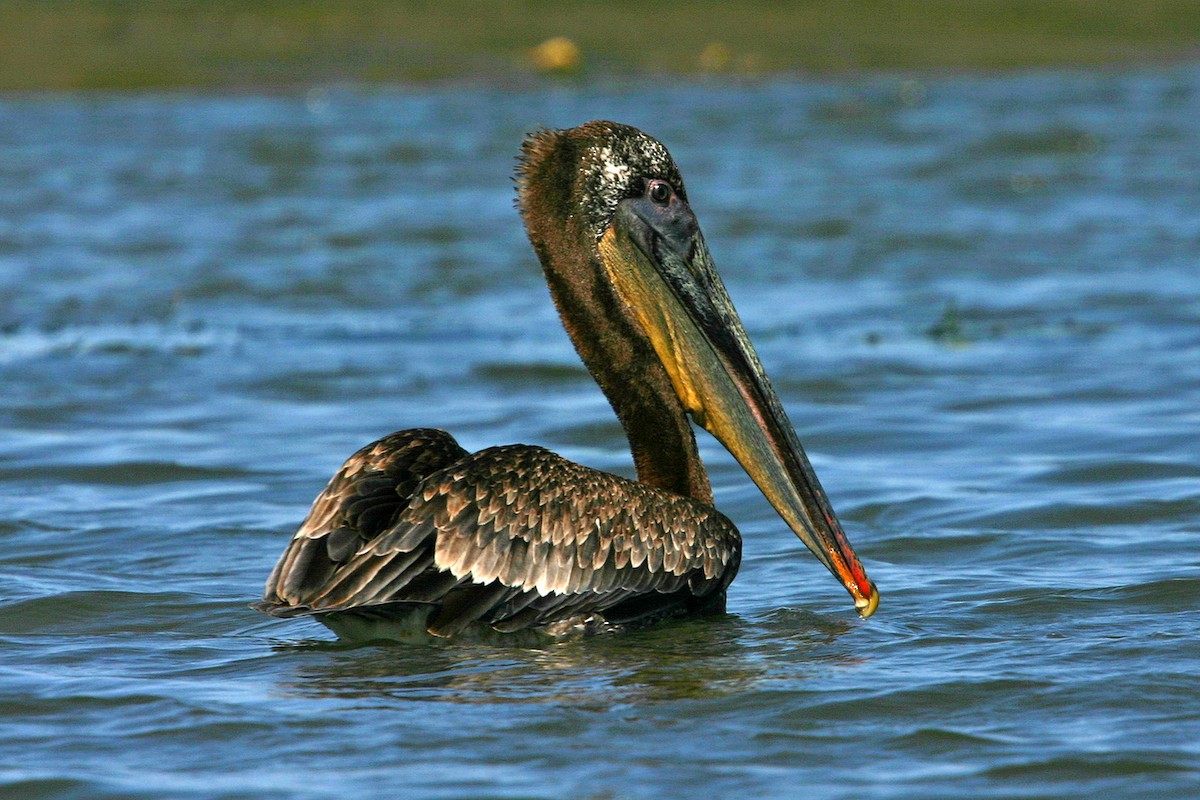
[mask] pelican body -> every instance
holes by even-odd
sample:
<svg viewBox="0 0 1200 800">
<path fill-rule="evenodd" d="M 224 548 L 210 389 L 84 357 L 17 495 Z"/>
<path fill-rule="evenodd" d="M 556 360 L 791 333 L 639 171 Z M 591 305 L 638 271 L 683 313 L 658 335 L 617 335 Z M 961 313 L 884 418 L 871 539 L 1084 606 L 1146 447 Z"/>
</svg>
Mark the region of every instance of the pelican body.
<svg viewBox="0 0 1200 800">
<path fill-rule="evenodd" d="M 724 611 L 726 592 L 740 565 L 742 540 L 735 526 L 714 507 L 711 486 L 698 452 L 692 420 L 723 443 L 798 537 L 846 588 L 863 618 L 876 611 L 878 595 L 847 539 L 751 344 L 712 262 L 675 162 L 661 142 L 632 127 L 596 120 L 570 130 L 541 130 L 525 140 L 517 169 L 518 207 L 564 326 L 583 361 L 614 408 L 629 441 L 638 480 L 634 481 L 578 465 L 540 447 L 516 444 L 467 453 L 447 432 L 434 429 L 401 430 L 368 445 L 350 457 L 318 497 L 268 579 L 259 609 L 278 618 L 310 614 L 340 634 L 367 620 L 407 622 L 440 637 L 483 626 L 505 633 L 532 629 L 555 634 L 571 630 L 598 631 L 640 626 L 668 617 Z"/>
</svg>

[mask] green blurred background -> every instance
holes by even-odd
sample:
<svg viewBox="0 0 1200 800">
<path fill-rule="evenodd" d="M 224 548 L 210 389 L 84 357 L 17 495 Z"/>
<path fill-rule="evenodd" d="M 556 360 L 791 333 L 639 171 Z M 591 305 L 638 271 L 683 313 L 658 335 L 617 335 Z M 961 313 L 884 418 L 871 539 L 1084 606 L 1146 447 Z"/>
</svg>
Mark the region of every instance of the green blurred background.
<svg viewBox="0 0 1200 800">
<path fill-rule="evenodd" d="M 0 4 L 0 90 L 279 86 L 337 81 L 382 82 L 475 78 L 518 81 L 539 72 L 593 75 L 649 73 L 754 75 L 782 71 L 827 73 L 866 70 L 995 70 L 1032 66 L 1120 64 L 1195 57 L 1200 51 L 1200 2 L 1193 0 L 817 0 L 791 3 L 702 0 L 687 2 L 609 2 L 514 0 L 508 2 L 349 0 L 340 3 L 303 0 L 6 0 Z M 538 45 L 554 37 L 565 38 L 540 49 Z"/>
</svg>

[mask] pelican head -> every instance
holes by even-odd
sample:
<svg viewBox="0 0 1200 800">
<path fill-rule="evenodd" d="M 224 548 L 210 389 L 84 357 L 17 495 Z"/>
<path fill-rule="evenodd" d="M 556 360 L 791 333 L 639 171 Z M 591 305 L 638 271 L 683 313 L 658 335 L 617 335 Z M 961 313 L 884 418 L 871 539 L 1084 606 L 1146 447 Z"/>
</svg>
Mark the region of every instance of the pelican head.
<svg viewBox="0 0 1200 800">
<path fill-rule="evenodd" d="M 746 333 L 714 265 L 675 162 L 661 142 L 633 127 L 598 120 L 570 130 L 538 132 L 526 142 L 518 177 L 519 202 L 529 235 L 541 260 L 565 324 L 590 370 L 596 375 L 630 435 L 640 476 L 656 455 L 640 455 L 635 433 L 639 409 L 621 400 L 635 382 L 650 382 L 663 373 L 674 404 L 725 446 L 796 535 L 849 592 L 861 617 L 875 612 L 880 597 L 851 546 Z M 628 322 L 588 340 L 577 316 L 619 316 Z M 639 373 L 622 372 L 622 365 L 636 368 L 639 352 L 654 363 Z M 631 344 L 622 349 L 604 338 L 629 337 Z M 689 492 L 704 501 L 706 483 Z M 576 305 L 570 298 L 587 298 Z"/>
</svg>

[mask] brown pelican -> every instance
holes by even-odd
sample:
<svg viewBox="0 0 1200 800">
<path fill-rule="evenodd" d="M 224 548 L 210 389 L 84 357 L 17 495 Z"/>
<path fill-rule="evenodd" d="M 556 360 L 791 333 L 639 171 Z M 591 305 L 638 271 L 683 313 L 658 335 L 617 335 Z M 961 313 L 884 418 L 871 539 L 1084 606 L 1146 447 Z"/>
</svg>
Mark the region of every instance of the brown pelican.
<svg viewBox="0 0 1200 800">
<path fill-rule="evenodd" d="M 875 612 L 879 595 L 853 551 L 740 322 L 709 254 L 676 165 L 661 142 L 632 127 L 596 120 L 570 130 L 541 130 L 525 140 L 517 168 L 518 206 L 561 318 L 579 354 L 612 405 L 627 434 L 637 474 L 637 482 L 581 466 L 537 446 L 509 445 L 468 453 L 444 430 L 420 429 L 396 432 L 351 455 L 317 499 L 268 579 L 260 610 L 278 617 L 311 615 L 341 633 L 358 620 L 413 621 L 437 636 L 451 636 L 475 625 L 499 630 L 596 631 L 645 624 L 665 617 L 724 611 L 726 590 L 741 562 L 741 537 L 732 523 L 716 509 L 688 416 L 723 443 L 798 537 L 846 588 L 863 618 Z"/>
</svg>

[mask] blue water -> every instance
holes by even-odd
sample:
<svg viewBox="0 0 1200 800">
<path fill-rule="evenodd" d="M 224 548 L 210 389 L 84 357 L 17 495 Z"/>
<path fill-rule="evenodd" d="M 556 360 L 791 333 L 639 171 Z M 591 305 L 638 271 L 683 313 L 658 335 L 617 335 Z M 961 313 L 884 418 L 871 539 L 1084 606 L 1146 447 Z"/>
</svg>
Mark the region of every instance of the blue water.
<svg viewBox="0 0 1200 800">
<path fill-rule="evenodd" d="M 646 82 L 526 88 L 320 89 L 288 95 L 28 95 L 0 99 L 0 795 L 15 798 L 259 798 L 263 797 L 620 798 L 705 797 L 937 798 L 1186 797 L 1200 794 L 1200 643 L 1200 65 L 1111 72 L 1037 72 L 998 77 L 878 77 L 701 84 Z M 725 617 L 675 623 L 623 636 L 524 647 L 474 643 L 341 645 L 316 622 L 268 620 L 247 608 L 313 497 L 344 458 L 365 442 L 404 426 L 445 426 L 468 448 L 515 441 L 542 444 L 589 465 L 631 474 L 621 430 L 563 334 L 511 204 L 513 156 L 525 131 L 600 117 L 632 123 L 660 137 L 675 154 L 718 266 L 844 524 L 883 596 L 877 616 L 859 621 L 843 589 L 807 554 L 732 460 L 701 434 L 720 508 L 743 530 L 746 556 Z"/>
</svg>

